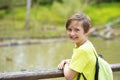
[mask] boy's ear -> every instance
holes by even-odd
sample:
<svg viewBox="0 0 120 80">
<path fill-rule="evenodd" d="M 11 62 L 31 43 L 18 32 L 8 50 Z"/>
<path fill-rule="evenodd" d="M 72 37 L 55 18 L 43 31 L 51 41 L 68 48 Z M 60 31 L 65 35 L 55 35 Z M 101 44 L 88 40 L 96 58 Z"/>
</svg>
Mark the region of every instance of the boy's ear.
<svg viewBox="0 0 120 80">
<path fill-rule="evenodd" d="M 88 30 L 85 34 L 87 35 L 91 33 L 91 28 L 89 29 Z"/>
</svg>

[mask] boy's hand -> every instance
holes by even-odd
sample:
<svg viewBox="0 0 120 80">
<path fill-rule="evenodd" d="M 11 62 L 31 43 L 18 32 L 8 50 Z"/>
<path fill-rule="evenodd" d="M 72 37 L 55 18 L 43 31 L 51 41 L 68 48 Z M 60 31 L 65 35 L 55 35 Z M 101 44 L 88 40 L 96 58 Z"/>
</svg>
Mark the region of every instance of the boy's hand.
<svg viewBox="0 0 120 80">
<path fill-rule="evenodd" d="M 68 64 L 69 66 L 70 60 L 71 59 L 65 59 L 67 60 L 62 60 L 58 66 L 58 69 L 63 69 L 65 64 Z"/>
</svg>

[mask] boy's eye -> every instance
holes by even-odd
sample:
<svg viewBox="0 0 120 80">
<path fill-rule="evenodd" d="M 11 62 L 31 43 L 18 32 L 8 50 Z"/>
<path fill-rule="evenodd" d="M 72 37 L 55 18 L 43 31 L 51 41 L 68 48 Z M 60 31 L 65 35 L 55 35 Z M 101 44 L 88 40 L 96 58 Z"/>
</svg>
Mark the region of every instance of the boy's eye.
<svg viewBox="0 0 120 80">
<path fill-rule="evenodd" d="M 79 29 L 75 29 L 75 31 L 81 31 Z"/>
<path fill-rule="evenodd" d="M 72 31 L 72 29 L 67 29 L 67 31 Z"/>
</svg>

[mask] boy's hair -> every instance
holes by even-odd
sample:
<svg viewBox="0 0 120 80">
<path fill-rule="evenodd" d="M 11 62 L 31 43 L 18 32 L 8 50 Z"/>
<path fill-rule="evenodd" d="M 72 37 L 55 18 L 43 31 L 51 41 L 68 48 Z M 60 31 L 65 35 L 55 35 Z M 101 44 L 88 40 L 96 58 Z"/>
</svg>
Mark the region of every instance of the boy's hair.
<svg viewBox="0 0 120 80">
<path fill-rule="evenodd" d="M 84 14 L 80 12 L 78 13 L 76 13 L 69 18 L 66 23 L 66 28 L 67 30 L 72 21 L 78 21 L 82 22 L 82 25 L 85 33 L 87 33 L 91 26 L 90 18 Z"/>
</svg>

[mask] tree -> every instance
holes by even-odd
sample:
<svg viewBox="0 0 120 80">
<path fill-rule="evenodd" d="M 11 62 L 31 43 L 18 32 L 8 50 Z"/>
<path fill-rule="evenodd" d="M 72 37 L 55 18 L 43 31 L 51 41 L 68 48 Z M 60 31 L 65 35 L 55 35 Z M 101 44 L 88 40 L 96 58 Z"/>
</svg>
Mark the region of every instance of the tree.
<svg viewBox="0 0 120 80">
<path fill-rule="evenodd" d="M 27 28 L 27 30 L 30 26 L 30 14 L 31 4 L 32 0 L 27 0 L 27 4 L 26 9 L 27 9 L 26 12 L 27 10 L 26 15 L 26 19 L 25 28 Z"/>
</svg>

